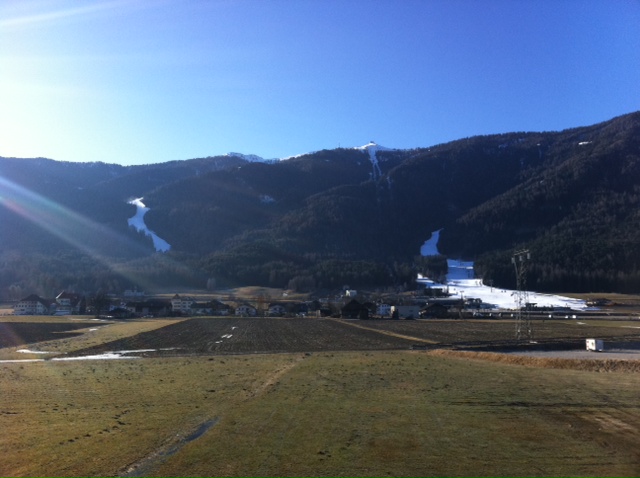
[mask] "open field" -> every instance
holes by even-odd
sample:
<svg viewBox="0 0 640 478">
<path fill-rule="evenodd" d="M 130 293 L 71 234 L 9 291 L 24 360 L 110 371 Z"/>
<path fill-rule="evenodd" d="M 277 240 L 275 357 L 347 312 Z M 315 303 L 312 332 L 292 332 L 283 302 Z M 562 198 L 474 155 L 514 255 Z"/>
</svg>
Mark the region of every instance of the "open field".
<svg viewBox="0 0 640 478">
<path fill-rule="evenodd" d="M 0 347 L 7 347 L 15 345 L 21 345 L 55 339 L 57 336 L 75 334 L 77 331 L 88 328 L 86 324 L 72 323 L 41 323 L 35 322 L 31 323 L 25 322 L 4 323 L 0 322 Z"/>
<path fill-rule="evenodd" d="M 360 321 L 365 326 L 375 330 L 390 331 L 404 335 L 427 339 L 440 344 L 462 345 L 467 343 L 484 344 L 490 344 L 513 343 L 515 334 L 515 322 L 511 320 L 433 320 L 401 320 Z M 570 320 L 540 320 L 532 322 L 535 340 L 565 340 L 581 339 L 594 336 L 603 337 L 640 336 L 640 322 L 630 321 L 617 321 L 595 320 L 584 321 Z"/>
<path fill-rule="evenodd" d="M 500 337 L 501 321 L 360 321 L 219 318 L 114 323 L 83 335 L 29 345 L 29 349 L 55 347 L 56 354 L 85 355 L 107 350 L 182 346 L 182 356 L 153 356 L 115 360 L 47 361 L 23 363 L 0 363 L 0 450 L 0 476 L 424 476 L 428 475 L 633 476 L 640 474 L 640 381 L 634 368 L 574 369 L 567 360 L 562 368 L 536 358 L 510 357 L 495 361 L 477 353 L 409 350 L 412 345 L 436 341 L 465 343 Z M 571 321 L 550 321 L 548 334 L 573 339 L 600 331 L 613 336 L 639 333 L 624 323 L 601 321 L 581 327 Z M 504 333 L 513 333 L 513 322 L 504 321 Z"/>
<path fill-rule="evenodd" d="M 139 464 L 129 476 L 315 476 L 535 475 L 630 476 L 640 474 L 640 458 L 637 448 L 640 427 L 639 384 L 636 374 L 602 373 L 536 368 L 451 357 L 432 356 L 424 352 L 398 351 L 228 356 L 211 358 L 161 358 L 115 361 L 14 363 L 0 365 L 3 393 L 0 399 L 0 446 L 4 452 L 0 470 L 2 476 L 124 476 L 132 465 Z M 213 426 L 188 444 L 182 439 L 205 423 Z"/>
<path fill-rule="evenodd" d="M 64 354 L 131 336 L 178 322 L 181 319 L 167 319 L 143 320 L 120 322 L 97 320 L 85 317 L 74 318 L 45 316 L 46 317 L 26 317 L 15 316 L 11 317 L 3 317 L 0 323 L 0 330 L 4 331 L 0 337 L 0 341 L 4 343 L 0 351 L 0 360 L 33 358 L 42 354 L 20 353 L 16 350 L 25 349 L 25 345 L 29 344 L 28 350 L 35 351 L 45 351 L 53 355 Z"/>
<path fill-rule="evenodd" d="M 156 356 L 183 356 L 228 354 L 376 350 L 401 350 L 450 347 L 486 350 L 567 350 L 584 348 L 584 339 L 591 337 L 631 344 L 640 342 L 640 326 L 638 321 L 596 320 L 561 320 L 533 321 L 535 343 L 517 342 L 514 337 L 515 327 L 513 320 L 482 319 L 472 320 L 367 320 L 252 318 L 227 317 L 182 319 L 143 319 L 123 321 L 97 321 L 85 318 L 24 317 L 12 318 L 13 322 L 0 322 L 0 360 L 41 357 L 77 357 L 129 350 L 129 355 Z M 32 344 L 26 349 L 34 353 L 25 353 L 26 344 Z"/>
<path fill-rule="evenodd" d="M 127 338 L 82 350 L 76 351 L 75 355 L 95 354 L 115 350 L 156 349 L 155 354 L 168 355 L 186 355 L 253 353 L 310 352 L 317 351 L 409 349 L 416 341 L 347 326 L 341 321 L 330 319 L 213 318 L 199 318 L 188 320 Z"/>
<path fill-rule="evenodd" d="M 255 353 L 375 350 L 402 350 L 434 346 L 515 346 L 515 326 L 513 320 L 419 320 L 411 321 L 377 320 L 359 321 L 328 319 L 220 318 L 198 318 L 181 321 L 111 342 L 98 344 L 84 349 L 77 349 L 70 355 L 90 355 L 120 350 L 156 350 L 145 355 L 191 355 Z M 582 322 L 570 321 L 548 321 L 534 324 L 536 339 L 542 344 L 557 344 L 561 347 L 581 347 L 583 338 L 592 337 L 640 340 L 639 322 L 630 321 L 603 321 Z"/>
</svg>

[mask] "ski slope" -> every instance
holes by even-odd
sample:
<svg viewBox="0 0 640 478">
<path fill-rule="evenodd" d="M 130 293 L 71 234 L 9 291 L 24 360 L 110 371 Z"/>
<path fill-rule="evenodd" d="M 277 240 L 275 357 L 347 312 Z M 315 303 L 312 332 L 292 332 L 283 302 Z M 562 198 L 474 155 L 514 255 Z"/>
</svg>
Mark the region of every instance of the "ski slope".
<svg viewBox="0 0 640 478">
<path fill-rule="evenodd" d="M 445 284 L 435 284 L 440 286 L 445 285 L 452 297 L 481 299 L 483 303 L 490 304 L 491 308 L 502 309 L 514 309 L 518 307 L 516 291 L 484 285 L 481 279 L 475 278 L 474 263 L 470 261 L 461 261 L 447 258 L 448 272 Z M 529 302 L 541 307 L 549 307 L 568 308 L 582 310 L 587 308 L 585 301 L 562 296 L 528 291 Z M 440 230 L 432 233 L 431 238 L 424 243 L 420 251 L 422 256 L 440 255 L 437 246 L 439 240 Z M 429 278 L 418 275 L 418 282 L 427 285 L 435 285 Z"/>
</svg>

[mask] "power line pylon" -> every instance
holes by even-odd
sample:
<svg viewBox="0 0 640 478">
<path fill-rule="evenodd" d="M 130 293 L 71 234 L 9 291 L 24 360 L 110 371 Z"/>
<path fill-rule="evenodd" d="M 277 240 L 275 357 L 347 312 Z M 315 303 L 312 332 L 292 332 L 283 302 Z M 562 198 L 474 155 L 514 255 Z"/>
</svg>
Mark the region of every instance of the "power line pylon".
<svg viewBox="0 0 640 478">
<path fill-rule="evenodd" d="M 526 274 L 531 256 L 529 250 L 522 250 L 514 253 L 512 257 L 512 262 L 514 265 L 517 283 L 517 300 L 516 323 L 516 340 L 522 340 L 526 339 L 533 340 L 533 331 L 529 313 L 529 301 L 526 283 Z"/>
</svg>

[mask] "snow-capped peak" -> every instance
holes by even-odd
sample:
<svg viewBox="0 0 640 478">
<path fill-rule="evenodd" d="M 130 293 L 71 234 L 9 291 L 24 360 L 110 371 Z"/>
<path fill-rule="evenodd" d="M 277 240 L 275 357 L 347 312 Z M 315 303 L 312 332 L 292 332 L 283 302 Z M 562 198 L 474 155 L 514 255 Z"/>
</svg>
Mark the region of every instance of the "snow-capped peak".
<svg viewBox="0 0 640 478">
<path fill-rule="evenodd" d="M 379 145 L 372 141 L 363 146 L 353 148 L 356 149 L 369 151 L 371 155 L 371 151 L 389 151 L 393 150 L 393 148 L 389 148 Z"/>
<path fill-rule="evenodd" d="M 270 161 L 272 160 L 267 160 L 257 155 L 250 154 L 248 155 L 236 152 L 231 152 L 226 154 L 226 156 L 231 157 L 237 157 L 245 160 L 249 162 L 265 162 Z"/>
<path fill-rule="evenodd" d="M 244 154 L 236 152 L 231 152 L 226 154 L 227 157 L 236 157 L 244 160 L 248 162 L 259 163 L 271 164 L 276 163 L 282 160 L 281 158 L 266 159 L 260 156 L 252 154 Z"/>
</svg>

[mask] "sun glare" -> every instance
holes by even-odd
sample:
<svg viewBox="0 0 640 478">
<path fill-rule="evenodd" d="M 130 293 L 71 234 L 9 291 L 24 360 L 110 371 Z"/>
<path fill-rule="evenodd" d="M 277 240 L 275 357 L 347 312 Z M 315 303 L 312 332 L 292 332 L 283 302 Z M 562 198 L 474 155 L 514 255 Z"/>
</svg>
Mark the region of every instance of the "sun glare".
<svg viewBox="0 0 640 478">
<path fill-rule="evenodd" d="M 111 260 L 106 259 L 92 243 L 91 238 L 97 235 L 104 237 L 110 244 L 122 244 L 124 248 L 136 251 L 137 257 L 143 257 L 149 254 L 149 250 L 133 240 L 81 215 L 62 205 L 0 176 L 0 205 L 19 215 L 38 227 L 91 257 L 110 270 L 143 287 L 153 287 L 153 284 L 149 284 L 133 273 L 123 271 Z M 169 258 L 163 259 L 172 262 Z"/>
<path fill-rule="evenodd" d="M 34 14 L 24 14 L 0 20 L 0 28 L 28 26 L 40 24 L 44 22 L 48 22 L 71 18 L 123 7 L 132 3 L 122 0 L 114 0 L 116 1 L 101 2 L 83 6 L 71 8 L 58 9 L 58 10 Z"/>
<path fill-rule="evenodd" d="M 78 233 L 91 230 L 98 230 L 102 233 L 115 236 L 114 232 L 95 222 L 90 220 L 59 204 L 12 182 L 0 177 L 0 188 L 3 192 L 1 202 L 4 206 L 27 219 L 34 224 L 84 252 L 93 256 L 99 255 L 91 246 L 78 240 Z"/>
</svg>

